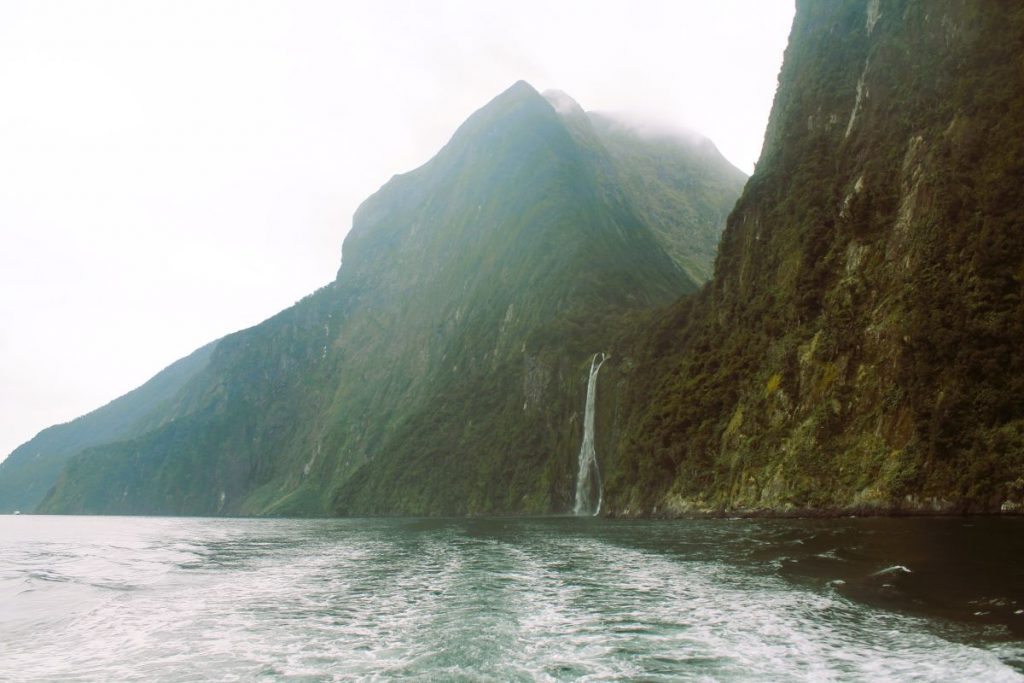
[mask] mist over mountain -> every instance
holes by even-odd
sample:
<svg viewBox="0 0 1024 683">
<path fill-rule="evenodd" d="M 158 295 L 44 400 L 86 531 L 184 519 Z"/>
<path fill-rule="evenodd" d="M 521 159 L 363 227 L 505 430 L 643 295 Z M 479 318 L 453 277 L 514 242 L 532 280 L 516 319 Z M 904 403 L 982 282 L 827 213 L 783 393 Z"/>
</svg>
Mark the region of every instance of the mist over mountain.
<svg viewBox="0 0 1024 683">
<path fill-rule="evenodd" d="M 398 515 L 564 513 L 572 510 L 588 383 L 596 389 L 592 446 L 603 477 L 604 513 L 623 515 L 770 513 L 1015 512 L 1024 508 L 1024 146 L 1024 11 L 1006 4 L 908 0 L 799 1 L 760 161 L 747 183 L 707 139 L 584 110 L 567 94 L 517 83 L 471 116 L 431 162 L 394 178 L 360 206 L 344 244 L 344 262 L 334 282 L 258 326 L 225 337 L 172 376 L 139 389 L 144 402 L 121 399 L 75 423 L 42 432 L 0 467 L 0 507 L 28 504 L 10 492 L 53 486 L 37 509 L 43 512 L 254 515 Z"/>
<path fill-rule="evenodd" d="M 589 360 L 634 313 L 663 306 L 696 289 L 710 269 L 714 241 L 745 179 L 708 142 L 648 141 L 587 114 L 566 96 L 558 107 L 520 81 L 469 118 L 434 159 L 415 171 L 396 176 L 360 206 L 343 247 L 344 262 L 334 282 L 263 324 L 219 340 L 207 364 L 174 395 L 172 415 L 157 406 L 149 416 L 150 430 L 115 433 L 109 443 L 84 443 L 40 508 L 48 512 L 205 514 L 412 514 L 566 511 L 571 508 L 586 368 Z"/>
<path fill-rule="evenodd" d="M 727 223 L 712 282 L 698 296 L 682 300 L 633 343 L 628 363 L 622 361 L 619 431 L 609 437 L 609 503 L 620 514 L 674 514 L 702 511 L 1011 511 L 1019 509 L 1024 495 L 1024 220 L 1021 190 L 1024 173 L 1024 70 L 1020 69 L 1024 12 L 1005 3 L 875 1 L 799 2 L 760 161 Z"/>
<path fill-rule="evenodd" d="M 613 114 L 591 113 L 588 117 L 595 134 L 612 158 L 619 181 L 642 219 L 654 232 L 660 243 L 689 277 L 702 284 L 710 278 L 723 226 L 746 180 L 746 175 L 727 164 L 712 141 L 694 132 L 646 123 L 639 124 Z M 709 174 L 708 169 L 723 169 Z"/>
</svg>

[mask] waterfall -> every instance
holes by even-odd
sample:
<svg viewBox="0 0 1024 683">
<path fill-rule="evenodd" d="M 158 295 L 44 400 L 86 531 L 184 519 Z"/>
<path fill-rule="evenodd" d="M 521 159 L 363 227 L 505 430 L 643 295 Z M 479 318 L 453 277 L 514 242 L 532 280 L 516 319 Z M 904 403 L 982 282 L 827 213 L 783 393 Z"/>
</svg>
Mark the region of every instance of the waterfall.
<svg viewBox="0 0 1024 683">
<path fill-rule="evenodd" d="M 574 511 L 575 515 L 596 515 L 600 512 L 602 485 L 594 443 L 595 419 L 595 395 L 597 374 L 606 357 L 603 353 L 596 353 L 592 360 L 587 389 L 585 411 L 583 440 L 580 448 L 577 480 L 576 485 Z"/>
</svg>

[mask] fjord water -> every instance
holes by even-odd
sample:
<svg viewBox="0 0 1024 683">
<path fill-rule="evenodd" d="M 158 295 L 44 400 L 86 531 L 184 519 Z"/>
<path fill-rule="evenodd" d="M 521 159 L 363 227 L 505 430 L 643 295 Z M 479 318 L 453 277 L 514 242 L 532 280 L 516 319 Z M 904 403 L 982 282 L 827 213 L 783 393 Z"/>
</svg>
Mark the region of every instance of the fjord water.
<svg viewBox="0 0 1024 683">
<path fill-rule="evenodd" d="M 876 519 L 627 521 L 596 518 L 344 520 L 285 520 L 0 516 L 0 680 L 339 680 L 359 679 L 484 680 L 1022 680 L 1024 519 Z"/>
</svg>

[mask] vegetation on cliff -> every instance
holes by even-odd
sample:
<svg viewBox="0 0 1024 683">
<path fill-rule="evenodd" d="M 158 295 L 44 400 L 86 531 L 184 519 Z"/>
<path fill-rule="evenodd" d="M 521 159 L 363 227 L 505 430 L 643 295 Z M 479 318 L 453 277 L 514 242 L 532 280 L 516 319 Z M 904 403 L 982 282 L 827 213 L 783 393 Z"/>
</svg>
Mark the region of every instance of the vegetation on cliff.
<svg viewBox="0 0 1024 683">
<path fill-rule="evenodd" d="M 161 419 L 171 419 L 184 408 L 174 400 L 184 386 L 206 366 L 215 346 L 216 341 L 203 347 L 174 363 L 138 388 L 100 408 L 65 424 L 49 427 L 11 453 L 0 465 L 0 512 L 31 511 L 41 502 L 69 460 L 85 448 L 142 434 L 157 425 Z"/>
<path fill-rule="evenodd" d="M 666 180 L 645 191 L 666 195 L 648 202 L 670 215 L 707 217 L 736 200 L 744 178 L 706 140 L 672 144 L 655 157 L 656 142 L 633 137 L 644 153 L 622 162 L 630 133 L 616 131 L 614 152 L 603 144 L 589 117 L 574 103 L 564 113 L 522 81 L 472 116 L 432 161 L 412 172 L 394 178 L 360 207 L 344 244 L 344 264 L 333 283 L 262 324 L 220 340 L 207 367 L 186 386 L 177 401 L 189 409 L 132 438 L 91 447 L 73 459 L 40 509 L 49 512 L 216 514 L 443 514 L 564 511 L 571 508 L 587 360 L 628 312 L 665 306 L 698 285 L 666 247 L 707 240 L 708 225 L 661 217 L 655 231 L 643 218 L 651 209 L 639 206 L 637 179 L 666 167 Z M 710 267 L 707 248 L 686 256 L 697 270 Z"/>
<path fill-rule="evenodd" d="M 713 282 L 697 297 L 682 301 L 631 346 L 636 368 L 626 376 L 628 415 L 612 458 L 609 501 L 620 513 L 680 512 L 698 510 L 878 509 L 995 511 L 1016 508 L 1024 492 L 1024 206 L 1020 200 L 1024 177 L 1024 49 L 1024 11 L 1006 3 L 876 1 L 832 3 L 800 2 L 761 158 L 723 234 Z"/>
<path fill-rule="evenodd" d="M 597 389 L 597 450 L 605 477 L 607 510 L 619 515 L 738 511 L 1009 511 L 1024 505 L 1024 141 L 1024 10 L 1009 3 L 967 3 L 954 0 L 800 0 L 760 161 L 731 212 L 707 283 L 722 220 L 744 180 L 706 140 L 654 137 L 582 109 L 561 92 L 539 93 L 520 82 L 471 117 L 433 161 L 388 183 L 358 210 L 336 281 L 265 323 L 220 340 L 202 368 L 132 430 L 111 433 L 71 460 L 41 508 L 45 511 L 217 514 L 441 514 L 566 512 L 571 504 L 588 364 L 594 351 L 610 352 Z"/>
</svg>

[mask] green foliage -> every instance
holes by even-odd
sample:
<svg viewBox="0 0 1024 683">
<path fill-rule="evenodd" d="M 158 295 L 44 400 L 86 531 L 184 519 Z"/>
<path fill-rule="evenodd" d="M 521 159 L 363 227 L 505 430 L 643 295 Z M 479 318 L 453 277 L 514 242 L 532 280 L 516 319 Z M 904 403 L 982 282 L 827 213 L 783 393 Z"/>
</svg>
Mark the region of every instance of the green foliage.
<svg viewBox="0 0 1024 683">
<path fill-rule="evenodd" d="M 153 426 L 152 415 L 159 414 L 168 419 L 182 408 L 173 399 L 191 379 L 206 367 L 217 343 L 210 343 L 171 365 L 138 388 L 102 407 L 68 423 L 47 428 L 11 453 L 0 465 L 0 511 L 30 511 L 36 508 L 56 481 L 69 459 L 86 448 L 108 442 L 128 438 L 145 432 Z"/>
<path fill-rule="evenodd" d="M 570 509 L 588 361 L 593 352 L 606 349 L 630 312 L 666 305 L 697 286 L 670 256 L 618 180 L 612 158 L 586 121 L 566 122 L 527 84 L 518 84 L 471 117 L 432 161 L 412 172 L 394 178 L 360 207 L 344 246 L 344 263 L 335 282 L 264 323 L 221 340 L 209 366 L 179 400 L 189 412 L 133 439 L 88 450 L 73 461 L 42 508 L 46 511 L 306 515 L 540 513 Z M 666 150 L 666 163 L 714 178 L 729 176 L 726 161 L 712 156 L 684 162 L 691 149 Z M 705 206 L 673 181 L 651 191 L 673 191 L 657 203 L 686 212 L 685 202 Z M 682 243 L 691 226 L 678 222 L 659 227 Z M 636 162 L 648 173 L 657 159 Z"/>
<path fill-rule="evenodd" d="M 746 176 L 727 162 L 711 141 L 693 134 L 682 133 L 675 135 L 638 131 L 605 115 L 589 114 L 594 133 L 611 158 L 617 182 L 628 196 L 638 215 L 652 230 L 661 245 L 694 282 L 702 283 L 710 278 L 719 240 L 727 218 L 746 181 Z"/>
<path fill-rule="evenodd" d="M 1024 84 L 1019 60 L 1024 10 L 1005 5 L 891 2 L 869 36 L 861 2 L 800 4 L 761 160 L 728 222 L 712 282 L 699 298 L 675 306 L 654 329 L 641 332 L 631 343 L 638 366 L 609 500 L 618 511 L 645 512 L 670 503 L 715 509 L 855 508 L 859 507 L 994 510 L 1013 493 L 1024 471 L 1024 450 L 1018 436 L 1024 412 L 1024 277 L 1023 183 Z"/>
<path fill-rule="evenodd" d="M 595 350 L 611 352 L 598 387 L 598 448 L 605 477 L 606 509 L 623 514 L 673 514 L 691 511 L 827 509 L 995 510 L 1024 499 L 1024 133 L 1024 72 L 1021 67 L 1024 9 L 1005 4 L 891 0 L 869 32 L 863 1 L 800 2 L 760 160 L 728 220 L 710 281 L 693 296 L 678 298 L 706 276 L 708 249 L 735 176 L 710 153 L 699 159 L 681 146 L 642 142 L 598 117 L 560 117 L 530 87 L 520 83 L 469 119 L 442 152 L 424 167 L 394 179 L 361 206 L 345 248 L 345 264 L 336 282 L 268 322 L 220 341 L 209 365 L 175 397 L 176 413 L 131 440 L 97 447 L 72 460 L 44 507 L 64 511 L 169 511 L 217 514 L 470 514 L 566 511 L 570 506 L 588 359 Z"/>
</svg>

